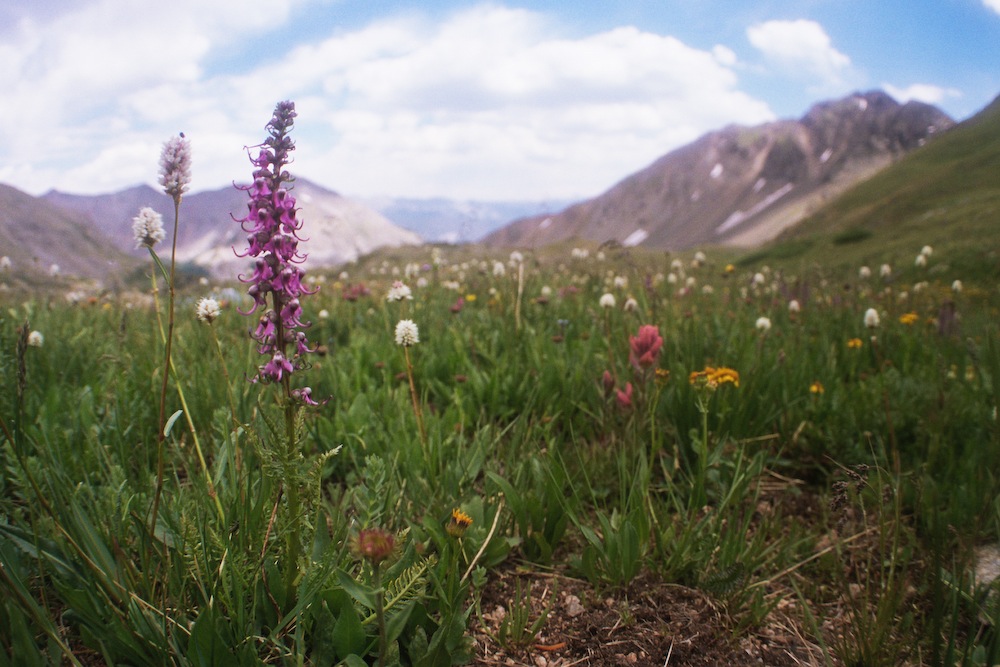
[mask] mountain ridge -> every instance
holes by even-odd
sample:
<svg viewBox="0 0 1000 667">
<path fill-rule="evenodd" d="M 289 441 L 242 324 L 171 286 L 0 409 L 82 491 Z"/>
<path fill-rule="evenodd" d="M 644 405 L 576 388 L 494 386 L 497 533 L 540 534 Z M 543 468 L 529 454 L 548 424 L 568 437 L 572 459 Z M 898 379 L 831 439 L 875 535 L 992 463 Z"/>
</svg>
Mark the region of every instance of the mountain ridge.
<svg viewBox="0 0 1000 667">
<path fill-rule="evenodd" d="M 951 128 L 955 122 L 937 108 L 917 102 L 899 103 L 882 91 L 871 91 L 815 104 L 799 120 L 780 120 L 752 127 L 730 125 L 710 133 L 655 160 L 651 165 L 622 179 L 603 194 L 573 205 L 555 215 L 533 216 L 519 220 L 482 238 L 483 244 L 526 247 L 574 239 L 677 250 L 710 244 L 750 246 L 769 240 L 857 182 L 866 179 L 934 135 Z"/>
</svg>

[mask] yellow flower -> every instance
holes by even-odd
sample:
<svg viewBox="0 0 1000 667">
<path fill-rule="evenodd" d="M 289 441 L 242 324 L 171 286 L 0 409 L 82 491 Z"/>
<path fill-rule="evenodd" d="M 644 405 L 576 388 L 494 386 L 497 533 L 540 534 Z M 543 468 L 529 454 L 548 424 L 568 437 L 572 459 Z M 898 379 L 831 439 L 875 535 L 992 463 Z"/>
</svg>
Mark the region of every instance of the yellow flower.
<svg viewBox="0 0 1000 667">
<path fill-rule="evenodd" d="M 727 264 L 725 268 L 725 273 L 733 273 L 735 270 L 735 266 L 732 264 Z"/>
<path fill-rule="evenodd" d="M 477 297 L 476 294 L 468 294 L 465 296 L 465 300 L 470 303 L 476 301 Z"/>
<path fill-rule="evenodd" d="M 913 312 L 908 313 L 904 314 L 899 317 L 899 322 L 905 325 L 911 325 L 918 321 L 919 317 L 917 313 Z"/>
<path fill-rule="evenodd" d="M 739 388 L 740 380 L 739 373 L 731 368 L 723 367 L 718 368 L 706 366 L 704 370 L 690 373 L 688 382 L 692 385 L 706 387 L 710 389 L 715 389 L 722 384 L 730 383 Z"/>
<path fill-rule="evenodd" d="M 666 383 L 669 379 L 670 375 L 670 371 L 668 369 L 658 368 L 655 371 L 655 380 L 659 383 Z"/>
<path fill-rule="evenodd" d="M 446 527 L 446 530 L 451 537 L 459 538 L 463 536 L 467 529 L 473 522 L 472 518 L 467 513 L 456 507 L 452 512 L 449 522 Z"/>
<path fill-rule="evenodd" d="M 824 394 L 825 390 L 821 382 L 815 381 L 811 383 L 809 390 L 813 394 Z"/>
<path fill-rule="evenodd" d="M 853 349 L 860 349 L 863 344 L 861 338 L 852 338 L 847 341 L 848 348 Z"/>
</svg>

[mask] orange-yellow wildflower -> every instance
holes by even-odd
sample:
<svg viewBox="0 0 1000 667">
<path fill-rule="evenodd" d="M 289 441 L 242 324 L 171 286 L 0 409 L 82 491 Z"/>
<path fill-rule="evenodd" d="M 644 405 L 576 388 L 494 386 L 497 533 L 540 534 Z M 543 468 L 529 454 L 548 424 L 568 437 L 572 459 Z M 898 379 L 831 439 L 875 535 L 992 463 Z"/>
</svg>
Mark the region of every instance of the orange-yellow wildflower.
<svg viewBox="0 0 1000 667">
<path fill-rule="evenodd" d="M 905 325 L 911 325 L 918 321 L 919 317 L 917 313 L 913 312 L 909 312 L 904 314 L 899 317 L 899 322 Z"/>
<path fill-rule="evenodd" d="M 825 390 L 821 382 L 817 381 L 812 382 L 809 389 L 811 394 L 824 394 Z"/>
<path fill-rule="evenodd" d="M 852 338 L 847 341 L 848 348 L 853 349 L 860 349 L 863 344 L 861 338 Z"/>
<path fill-rule="evenodd" d="M 456 507 L 452 512 L 450 519 L 446 527 L 446 531 L 453 537 L 458 538 L 462 537 L 467 529 L 473 522 L 472 518 L 467 513 Z"/>
</svg>

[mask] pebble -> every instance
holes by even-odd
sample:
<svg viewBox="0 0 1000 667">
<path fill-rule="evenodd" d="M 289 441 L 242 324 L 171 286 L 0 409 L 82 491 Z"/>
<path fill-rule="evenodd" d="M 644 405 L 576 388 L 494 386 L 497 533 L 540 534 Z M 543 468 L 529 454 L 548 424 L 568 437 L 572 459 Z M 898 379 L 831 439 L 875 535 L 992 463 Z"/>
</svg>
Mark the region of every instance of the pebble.
<svg viewBox="0 0 1000 667">
<path fill-rule="evenodd" d="M 566 615 L 572 618 L 578 616 L 586 610 L 582 605 L 579 598 L 573 594 L 566 597 L 565 601 Z"/>
</svg>

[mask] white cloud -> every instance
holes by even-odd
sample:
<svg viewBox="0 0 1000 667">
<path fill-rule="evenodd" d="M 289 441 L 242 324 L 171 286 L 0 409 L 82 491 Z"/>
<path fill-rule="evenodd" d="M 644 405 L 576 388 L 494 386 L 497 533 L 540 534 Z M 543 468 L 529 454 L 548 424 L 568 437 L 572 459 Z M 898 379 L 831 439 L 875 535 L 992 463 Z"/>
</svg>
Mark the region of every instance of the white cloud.
<svg viewBox="0 0 1000 667">
<path fill-rule="evenodd" d="M 983 0 L 983 4 L 988 8 L 1000 14 L 1000 0 Z"/>
<path fill-rule="evenodd" d="M 952 88 L 944 88 L 931 84 L 912 84 L 904 88 L 900 88 L 885 82 L 882 87 L 889 94 L 898 101 L 902 103 L 912 100 L 923 102 L 929 104 L 937 105 L 949 98 L 961 97 L 961 92 Z"/>
<path fill-rule="evenodd" d="M 297 101 L 295 173 L 347 194 L 511 198 L 593 195 L 681 144 L 728 123 L 756 124 L 774 118 L 766 104 L 738 90 L 736 55 L 724 45 L 701 51 L 670 37 L 625 27 L 583 36 L 565 34 L 542 13 L 493 5 L 476 6 L 434 23 L 417 14 L 386 18 L 352 31 L 339 30 L 233 73 L 213 64 L 230 58 L 249 39 L 268 45 L 267 30 L 288 28 L 298 2 L 228 0 L 206 4 L 193 0 L 130 13 L 112 0 L 97 0 L 42 25 L 23 21 L 14 38 L 0 45 L 0 56 L 13 60 L 0 74 L 0 84 L 11 93 L 0 111 L 0 137 L 12 153 L 0 179 L 39 192 L 51 186 L 85 192 L 154 181 L 159 144 L 180 129 L 189 134 L 194 152 L 194 190 L 221 186 L 250 175 L 243 144 L 260 142 L 274 102 L 285 98 Z M 89 51 L 79 35 L 108 35 Z"/>
<path fill-rule="evenodd" d="M 822 26 L 814 21 L 801 20 L 773 20 L 750 26 L 747 30 L 747 36 L 751 44 L 756 48 L 771 62 L 791 75 L 811 80 L 810 87 L 814 92 L 840 90 L 845 87 L 847 78 L 851 76 L 851 59 L 833 47 L 831 40 Z"/>
</svg>

